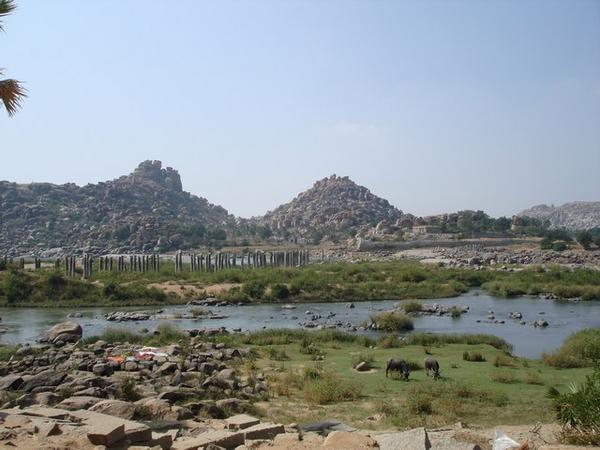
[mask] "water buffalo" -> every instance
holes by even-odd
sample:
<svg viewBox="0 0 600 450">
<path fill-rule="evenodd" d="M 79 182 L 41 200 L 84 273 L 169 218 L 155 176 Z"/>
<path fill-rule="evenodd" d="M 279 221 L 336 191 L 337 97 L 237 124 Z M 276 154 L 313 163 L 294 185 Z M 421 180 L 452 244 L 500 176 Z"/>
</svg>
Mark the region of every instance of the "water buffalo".
<svg viewBox="0 0 600 450">
<path fill-rule="evenodd" d="M 435 359 L 430 357 L 426 357 L 424 361 L 425 370 L 427 375 L 431 374 L 434 379 L 435 379 L 439 378 L 440 374 L 439 363 Z"/>
<path fill-rule="evenodd" d="M 400 372 L 402 377 L 404 381 L 408 381 L 409 375 L 409 370 L 408 365 L 405 360 L 401 359 L 390 358 L 387 362 L 386 371 L 386 377 L 388 377 L 388 371 L 396 371 Z"/>
</svg>

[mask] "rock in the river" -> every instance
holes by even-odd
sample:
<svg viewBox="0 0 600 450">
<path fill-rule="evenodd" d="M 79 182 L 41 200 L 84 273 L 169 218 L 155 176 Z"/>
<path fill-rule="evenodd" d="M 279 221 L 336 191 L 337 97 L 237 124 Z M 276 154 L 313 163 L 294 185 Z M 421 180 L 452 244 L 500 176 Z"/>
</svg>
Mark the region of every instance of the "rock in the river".
<svg viewBox="0 0 600 450">
<path fill-rule="evenodd" d="M 72 321 L 67 321 L 55 325 L 46 332 L 38 337 L 38 342 L 46 342 L 55 343 L 59 341 L 66 342 L 76 342 L 81 339 L 83 332 L 81 325 Z"/>
</svg>

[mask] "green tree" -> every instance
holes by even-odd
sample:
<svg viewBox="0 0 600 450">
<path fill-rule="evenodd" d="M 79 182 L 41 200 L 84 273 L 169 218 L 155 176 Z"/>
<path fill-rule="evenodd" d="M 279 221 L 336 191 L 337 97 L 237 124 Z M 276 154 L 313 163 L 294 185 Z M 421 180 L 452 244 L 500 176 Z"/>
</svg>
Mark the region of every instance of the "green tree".
<svg viewBox="0 0 600 450">
<path fill-rule="evenodd" d="M 22 99 L 26 97 L 24 88 L 21 85 L 19 81 L 12 79 L 0 80 L 0 100 L 4 106 L 9 115 L 12 116 L 20 107 Z M 2 21 L 4 17 L 13 12 L 16 6 L 13 0 L 0 0 L 0 31 L 4 30 Z M 3 73 L 0 69 L 0 77 Z"/>
<path fill-rule="evenodd" d="M 578 231 L 575 236 L 575 238 L 580 245 L 587 251 L 590 247 L 591 243 L 593 242 L 593 238 L 592 234 L 588 231 Z"/>
<path fill-rule="evenodd" d="M 7 304 L 14 304 L 27 299 L 31 293 L 32 288 L 28 278 L 24 273 L 15 269 L 10 269 L 4 278 L 3 286 Z"/>
</svg>

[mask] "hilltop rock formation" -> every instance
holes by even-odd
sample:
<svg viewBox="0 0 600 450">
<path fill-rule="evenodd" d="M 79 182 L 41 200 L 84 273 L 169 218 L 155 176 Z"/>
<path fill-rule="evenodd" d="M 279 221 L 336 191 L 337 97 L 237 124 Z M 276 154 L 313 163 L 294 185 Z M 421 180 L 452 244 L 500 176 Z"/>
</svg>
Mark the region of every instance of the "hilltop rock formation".
<svg viewBox="0 0 600 450">
<path fill-rule="evenodd" d="M 197 244 L 212 233 L 221 237 L 234 225 L 234 219 L 224 208 L 210 204 L 207 200 L 183 191 L 181 179 L 177 171 L 169 167 L 163 168 L 160 161 L 143 161 L 131 174 L 109 181 L 80 187 L 71 183 L 60 185 L 44 183 L 18 184 L 0 180 L 0 251 L 15 255 L 29 253 L 52 255 L 73 252 L 100 252 L 161 251 Z"/>
<path fill-rule="evenodd" d="M 566 228 L 571 230 L 592 229 L 590 228 L 600 227 L 600 202 L 590 202 L 579 201 L 562 204 L 561 206 L 547 205 L 538 205 L 520 212 L 517 216 L 526 217 L 530 217 L 542 220 L 549 220 L 552 228 Z"/>
<path fill-rule="evenodd" d="M 288 233 L 293 236 L 306 238 L 317 235 L 333 235 L 341 233 L 351 233 L 361 227 L 373 226 L 382 221 L 394 223 L 402 216 L 402 212 L 393 206 L 386 200 L 375 195 L 366 188 L 358 185 L 348 178 L 334 175 L 315 182 L 311 188 L 300 194 L 290 202 L 280 206 L 267 214 L 259 220 L 263 225 L 268 226 L 276 233 Z"/>
</svg>

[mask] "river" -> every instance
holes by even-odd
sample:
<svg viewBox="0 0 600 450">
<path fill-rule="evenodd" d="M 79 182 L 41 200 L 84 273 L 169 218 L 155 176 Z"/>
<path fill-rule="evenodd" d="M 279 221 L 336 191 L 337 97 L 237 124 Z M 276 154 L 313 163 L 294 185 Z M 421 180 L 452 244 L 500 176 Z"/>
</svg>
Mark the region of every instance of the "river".
<svg viewBox="0 0 600 450">
<path fill-rule="evenodd" d="M 415 331 L 443 333 L 485 333 L 500 336 L 512 344 L 516 355 L 539 359 L 544 352 L 550 352 L 559 347 L 568 335 L 583 328 L 600 327 L 600 302 L 583 302 L 573 303 L 522 297 L 506 299 L 489 296 L 482 291 L 474 290 L 460 297 L 421 301 L 428 304 L 437 303 L 470 308 L 469 312 L 458 318 L 431 316 L 421 316 L 414 319 Z M 54 324 L 65 320 L 68 313 L 81 313 L 83 317 L 70 319 L 78 322 L 83 326 L 84 337 L 100 334 L 106 327 L 123 327 L 134 330 L 145 328 L 152 330 L 158 323 L 168 322 L 184 329 L 226 327 L 230 329 L 254 330 L 265 328 L 298 328 L 301 322 L 308 321 L 307 310 L 325 317 L 331 313 L 335 313 L 334 317 L 317 321 L 323 324 L 333 324 L 339 321 L 358 325 L 375 312 L 392 308 L 396 300 L 354 302 L 355 308 L 347 308 L 345 302 L 333 303 L 308 303 L 298 304 L 295 310 L 283 310 L 280 304 L 262 304 L 243 306 L 209 307 L 215 314 L 228 316 L 223 319 L 193 319 L 181 320 L 165 319 L 136 322 L 109 322 L 104 319 L 104 314 L 119 309 L 114 307 L 68 308 L 0 308 L 1 325 L 6 332 L 0 336 L 0 344 L 33 342 L 39 334 Z M 189 313 L 190 307 L 182 305 L 162 308 L 165 314 Z M 520 311 L 527 324 L 523 325 L 507 317 L 510 311 Z M 543 318 L 550 324 L 547 328 L 534 328 L 531 322 Z M 497 319 L 505 320 L 504 324 L 485 323 L 490 310 Z M 118 310 L 151 310 L 157 308 L 147 307 L 131 307 Z M 378 332 L 367 332 L 376 337 Z"/>
</svg>

